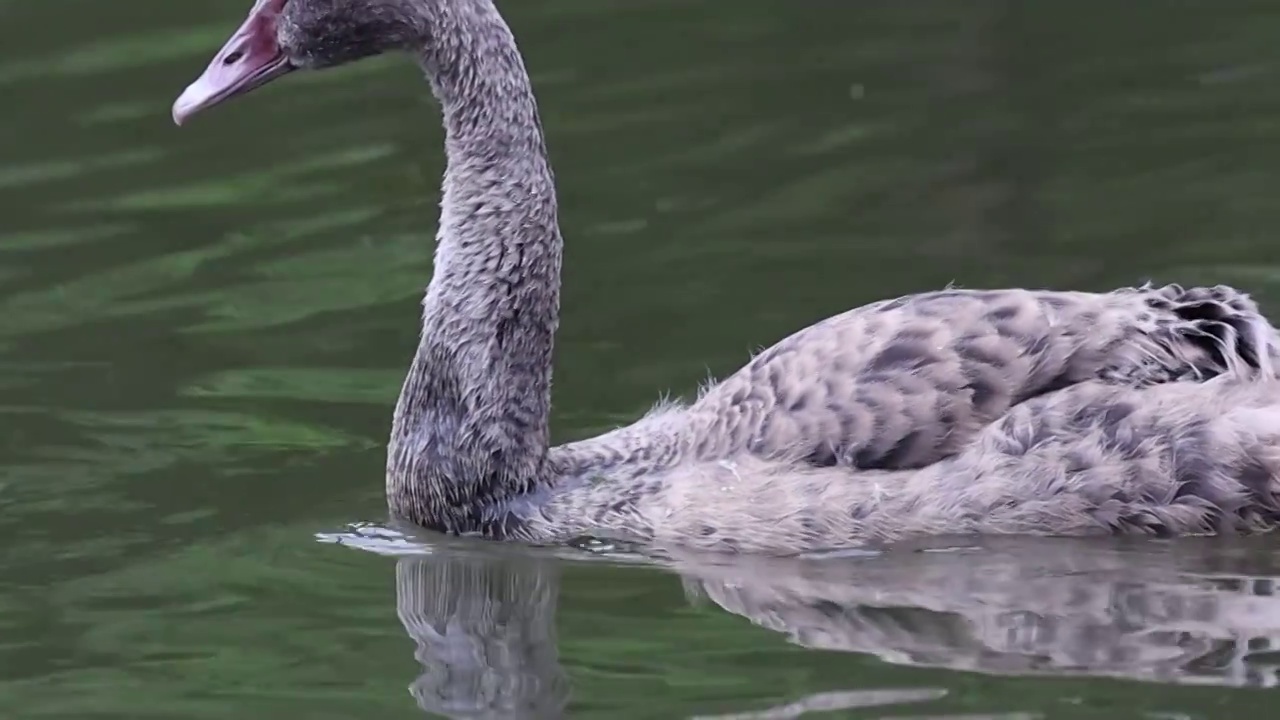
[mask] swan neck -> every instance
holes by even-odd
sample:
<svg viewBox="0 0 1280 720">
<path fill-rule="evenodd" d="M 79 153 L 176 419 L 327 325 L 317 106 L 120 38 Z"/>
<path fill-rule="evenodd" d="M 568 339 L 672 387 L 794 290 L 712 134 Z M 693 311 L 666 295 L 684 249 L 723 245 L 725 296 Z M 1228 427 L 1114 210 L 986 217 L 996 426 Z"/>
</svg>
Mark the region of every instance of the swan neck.
<svg viewBox="0 0 1280 720">
<path fill-rule="evenodd" d="M 509 29 L 488 0 L 462 0 L 436 12 L 421 61 L 443 110 L 447 159 L 432 280 L 424 298 L 421 339 L 396 411 L 388 471 L 388 494 L 394 511 L 424 525 L 446 530 L 477 531 L 475 525 L 501 521 L 503 507 L 540 486 L 547 453 L 553 341 L 558 322 L 561 250 L 554 182 L 529 77 Z"/>
</svg>

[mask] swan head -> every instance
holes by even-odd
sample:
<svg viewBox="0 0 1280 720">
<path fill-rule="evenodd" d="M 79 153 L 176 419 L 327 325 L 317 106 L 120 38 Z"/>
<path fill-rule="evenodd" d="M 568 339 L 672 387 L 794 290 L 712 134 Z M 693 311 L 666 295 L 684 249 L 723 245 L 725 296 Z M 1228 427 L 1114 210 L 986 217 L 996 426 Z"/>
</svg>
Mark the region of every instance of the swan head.
<svg viewBox="0 0 1280 720">
<path fill-rule="evenodd" d="M 172 117 L 179 126 L 197 113 L 253 90 L 298 69 L 317 69 L 345 64 L 363 58 L 420 44 L 426 23 L 422 11 L 422 4 L 411 0 L 256 0 L 246 18 L 213 58 L 202 74 L 186 88 L 173 105 Z"/>
</svg>

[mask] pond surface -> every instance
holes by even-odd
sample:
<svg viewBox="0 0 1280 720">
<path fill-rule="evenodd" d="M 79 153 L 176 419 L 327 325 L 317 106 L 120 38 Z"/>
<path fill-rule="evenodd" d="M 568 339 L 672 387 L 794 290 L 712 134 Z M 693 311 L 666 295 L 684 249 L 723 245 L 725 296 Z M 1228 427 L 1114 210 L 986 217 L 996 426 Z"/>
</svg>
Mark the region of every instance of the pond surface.
<svg viewBox="0 0 1280 720">
<path fill-rule="evenodd" d="M 439 119 L 415 68 L 394 58 L 285 82 L 174 129 L 167 108 L 241 19 L 249 0 L 0 1 L 0 655 L 0 716 L 29 718 L 508 717 L 657 718 L 1200 718 L 1266 717 L 1280 676 L 1280 546 L 1275 541 L 985 542 L 807 563 L 682 559 L 654 568 L 603 551 L 544 551 L 399 537 L 372 524 L 383 520 L 383 450 L 391 409 L 416 338 L 420 294 L 428 277 L 441 159 Z M 560 185 L 567 252 L 554 422 L 558 441 L 588 435 L 637 416 L 667 390 L 679 394 L 737 367 L 753 349 L 849 306 L 945 284 L 1103 289 L 1147 280 L 1238 284 L 1280 309 L 1280 16 L 1269 2 L 779 2 L 767 0 L 506 0 L 506 10 L 534 74 Z"/>
</svg>

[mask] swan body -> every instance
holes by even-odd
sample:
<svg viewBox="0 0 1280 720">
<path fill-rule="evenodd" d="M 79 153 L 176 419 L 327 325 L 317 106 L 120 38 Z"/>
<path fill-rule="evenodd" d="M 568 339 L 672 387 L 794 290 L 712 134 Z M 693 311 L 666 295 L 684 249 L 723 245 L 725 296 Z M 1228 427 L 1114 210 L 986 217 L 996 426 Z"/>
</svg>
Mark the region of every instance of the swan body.
<svg viewBox="0 0 1280 720">
<path fill-rule="evenodd" d="M 1085 534 L 1102 533 L 1177 534 L 1258 531 L 1280 522 L 1280 386 L 1275 378 L 1280 339 L 1247 294 L 1230 287 L 1141 286 L 1106 293 L 950 289 L 873 303 L 821 321 L 777 343 L 687 405 L 663 405 L 635 423 L 594 438 L 550 448 L 551 361 L 558 320 L 562 244 L 553 178 L 530 81 L 514 39 L 491 0 L 258 0 L 247 20 L 174 105 L 175 121 L 297 69 L 321 69 L 394 49 L 417 55 L 443 110 L 447 158 L 433 275 L 424 299 L 421 337 L 394 413 L 387 462 L 387 498 L 392 514 L 437 531 L 540 542 L 595 535 L 698 549 L 777 554 L 827 549 L 924 534 L 981 533 Z"/>
<path fill-rule="evenodd" d="M 1280 383 L 1271 379 L 1246 383 L 1224 376 L 1204 382 L 1175 382 L 1140 388 L 1090 381 L 1023 402 L 977 433 L 960 452 L 921 468 L 864 470 L 842 466 L 818 467 L 792 458 L 745 453 L 720 460 L 684 462 L 663 471 L 610 483 L 581 484 L 554 495 L 532 522 L 532 535 L 586 534 L 696 550 L 782 554 L 821 551 L 921 536 L 982 534 L 1073 535 L 1127 534 L 1159 536 L 1256 532 L 1274 528 L 1280 508 Z"/>
</svg>

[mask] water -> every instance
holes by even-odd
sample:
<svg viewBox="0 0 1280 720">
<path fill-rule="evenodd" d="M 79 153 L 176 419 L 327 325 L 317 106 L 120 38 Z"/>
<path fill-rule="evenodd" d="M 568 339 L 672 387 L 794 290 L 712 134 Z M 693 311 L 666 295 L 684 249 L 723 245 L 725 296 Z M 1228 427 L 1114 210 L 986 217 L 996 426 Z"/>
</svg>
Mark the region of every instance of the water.
<svg viewBox="0 0 1280 720">
<path fill-rule="evenodd" d="M 413 67 L 392 59 L 285 82 L 173 129 L 167 106 L 239 22 L 248 0 L 0 1 L 0 669 L 0 713 L 22 718 L 479 717 L 517 706 L 528 716 L 786 718 L 829 709 L 829 717 L 1218 718 L 1262 713 L 1280 663 L 1280 555 L 1274 542 L 974 543 L 805 564 L 677 558 L 670 567 L 646 567 L 604 547 L 545 552 L 397 536 L 355 523 L 382 520 L 382 451 L 391 406 L 415 339 L 418 299 L 428 273 L 440 140 L 437 116 Z M 681 394 L 740 365 L 749 350 L 847 306 L 948 283 L 1103 288 L 1145 280 L 1238 283 L 1277 308 L 1280 278 L 1271 239 L 1280 223 L 1280 62 L 1276 13 L 1263 1 L 1015 3 L 987 0 L 894 3 L 545 0 L 505 4 L 533 69 L 561 187 L 567 254 L 554 421 L 558 440 L 584 436 L 636 416 L 666 388 Z"/>
</svg>

